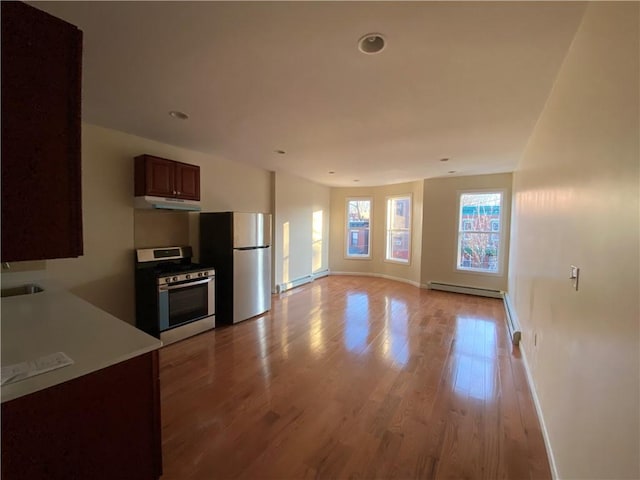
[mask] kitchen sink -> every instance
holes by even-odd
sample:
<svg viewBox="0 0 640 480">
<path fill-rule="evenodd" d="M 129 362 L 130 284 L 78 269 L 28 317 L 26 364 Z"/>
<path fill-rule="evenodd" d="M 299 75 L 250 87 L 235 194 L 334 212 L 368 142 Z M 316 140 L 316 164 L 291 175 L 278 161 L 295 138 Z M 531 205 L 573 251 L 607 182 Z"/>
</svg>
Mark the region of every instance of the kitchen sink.
<svg viewBox="0 0 640 480">
<path fill-rule="evenodd" d="M 10 297 L 24 295 L 28 295 L 38 293 L 44 291 L 43 288 L 35 284 L 24 284 L 19 286 L 4 288 L 0 290 L 0 297 Z"/>
</svg>

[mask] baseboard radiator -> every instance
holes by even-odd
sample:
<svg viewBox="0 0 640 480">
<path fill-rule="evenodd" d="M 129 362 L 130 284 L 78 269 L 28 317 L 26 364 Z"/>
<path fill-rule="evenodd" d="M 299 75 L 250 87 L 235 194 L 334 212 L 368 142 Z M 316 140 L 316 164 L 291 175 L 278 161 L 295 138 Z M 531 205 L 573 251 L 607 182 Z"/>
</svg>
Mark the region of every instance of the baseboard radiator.
<svg viewBox="0 0 640 480">
<path fill-rule="evenodd" d="M 503 298 L 507 320 L 507 324 L 509 332 L 510 337 L 514 345 L 518 345 L 520 341 L 521 337 L 521 332 L 519 324 L 517 318 L 513 309 L 510 302 L 509 297 L 505 291 Z"/>
<path fill-rule="evenodd" d="M 329 269 L 317 272 L 312 274 L 304 276 L 288 282 L 284 282 L 276 285 L 275 293 L 282 293 L 286 291 L 303 285 L 311 282 L 316 279 L 324 277 L 329 275 Z"/>
<path fill-rule="evenodd" d="M 497 290 L 465 286 L 445 283 L 437 282 L 428 282 L 428 288 L 434 290 L 438 290 L 450 292 L 467 294 L 495 298 L 503 298 L 502 291 Z"/>
<path fill-rule="evenodd" d="M 324 269 L 326 270 L 319 271 L 314 273 L 313 276 L 314 280 L 320 278 L 324 277 L 329 276 L 330 272 L 328 269 Z"/>
</svg>

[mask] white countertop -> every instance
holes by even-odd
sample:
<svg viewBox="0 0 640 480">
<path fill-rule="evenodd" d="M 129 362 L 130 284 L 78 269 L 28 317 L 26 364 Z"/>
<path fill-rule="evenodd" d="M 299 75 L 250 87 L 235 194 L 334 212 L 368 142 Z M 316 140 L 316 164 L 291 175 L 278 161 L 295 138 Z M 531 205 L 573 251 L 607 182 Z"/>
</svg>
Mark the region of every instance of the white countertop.
<svg viewBox="0 0 640 480">
<path fill-rule="evenodd" d="M 54 282 L 44 279 L 23 280 L 24 275 L 9 279 L 5 273 L 2 277 L 2 288 L 21 283 L 35 283 L 46 290 L 35 294 L 2 298 L 0 303 L 1 309 L 0 331 L 1 335 L 1 364 L 5 366 L 35 359 L 58 352 L 63 352 L 73 360 L 74 364 L 16 382 L 1 386 L 1 401 L 5 402 L 82 376 L 160 348 L 163 342 L 56 286 Z"/>
</svg>

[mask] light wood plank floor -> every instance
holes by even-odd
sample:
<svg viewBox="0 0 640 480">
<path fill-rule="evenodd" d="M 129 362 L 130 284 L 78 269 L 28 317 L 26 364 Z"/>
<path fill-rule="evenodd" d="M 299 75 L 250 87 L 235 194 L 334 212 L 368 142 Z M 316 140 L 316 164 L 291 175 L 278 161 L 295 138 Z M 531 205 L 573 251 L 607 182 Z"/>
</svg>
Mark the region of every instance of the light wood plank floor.
<svg viewBox="0 0 640 480">
<path fill-rule="evenodd" d="M 508 340 L 502 300 L 425 290 L 397 282 L 376 278 L 332 276 L 275 297 L 271 313 L 233 326 L 223 327 L 163 348 L 160 353 L 164 479 L 279 478 L 417 478 L 518 479 L 551 477 L 541 432 L 519 352 Z"/>
</svg>

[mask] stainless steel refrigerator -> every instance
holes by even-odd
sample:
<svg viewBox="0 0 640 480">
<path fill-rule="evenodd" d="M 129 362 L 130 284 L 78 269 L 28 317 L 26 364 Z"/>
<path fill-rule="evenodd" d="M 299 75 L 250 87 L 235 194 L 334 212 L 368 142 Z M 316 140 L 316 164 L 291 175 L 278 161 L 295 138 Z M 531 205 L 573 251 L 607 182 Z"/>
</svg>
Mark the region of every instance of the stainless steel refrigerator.
<svg viewBox="0 0 640 480">
<path fill-rule="evenodd" d="M 237 323 L 268 311 L 271 307 L 271 215 L 259 213 L 217 212 L 200 214 L 200 263 L 215 268 L 216 282 L 216 320 L 225 323 Z"/>
</svg>

